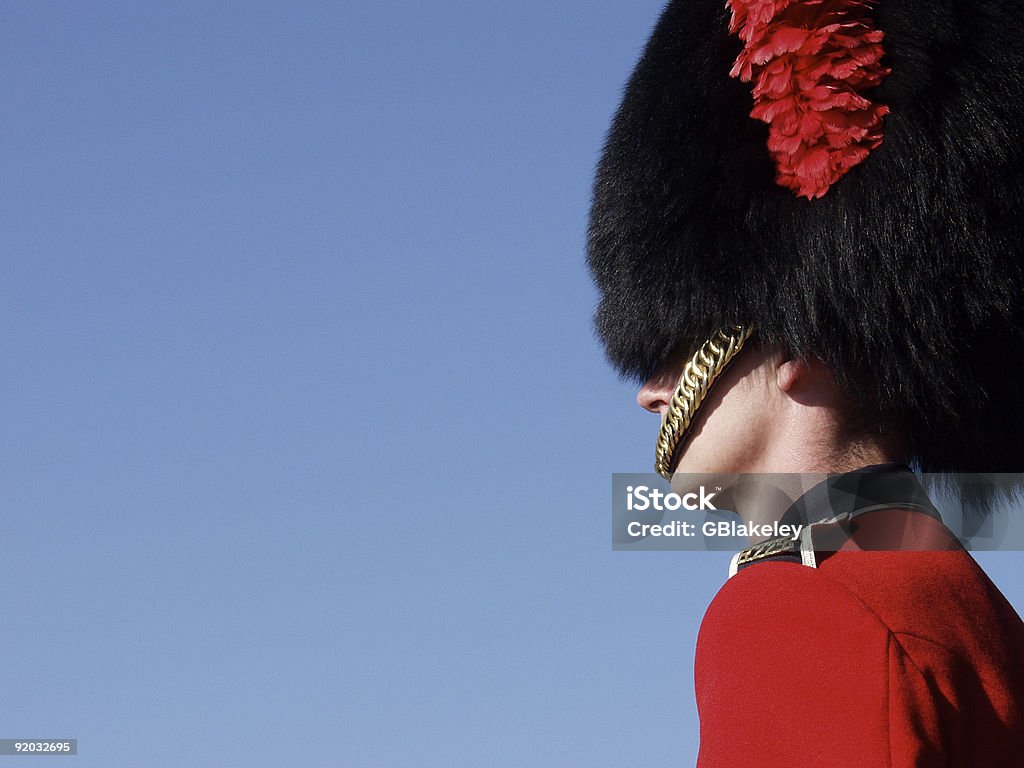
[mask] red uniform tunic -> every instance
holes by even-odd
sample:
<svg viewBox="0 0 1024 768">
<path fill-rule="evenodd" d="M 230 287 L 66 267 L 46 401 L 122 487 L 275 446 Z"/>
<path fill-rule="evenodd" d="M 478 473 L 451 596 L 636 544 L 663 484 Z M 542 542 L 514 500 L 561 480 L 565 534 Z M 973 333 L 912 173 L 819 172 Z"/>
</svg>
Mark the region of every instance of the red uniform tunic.
<svg viewBox="0 0 1024 768">
<path fill-rule="evenodd" d="M 707 611 L 700 630 L 696 656 L 696 690 L 701 738 L 698 768 L 772 767 L 897 768 L 944 766 L 996 767 L 1024 766 L 1024 623 L 968 553 L 963 551 L 839 552 L 821 558 L 816 569 L 792 562 L 760 562 L 743 569 L 725 584 Z"/>
</svg>

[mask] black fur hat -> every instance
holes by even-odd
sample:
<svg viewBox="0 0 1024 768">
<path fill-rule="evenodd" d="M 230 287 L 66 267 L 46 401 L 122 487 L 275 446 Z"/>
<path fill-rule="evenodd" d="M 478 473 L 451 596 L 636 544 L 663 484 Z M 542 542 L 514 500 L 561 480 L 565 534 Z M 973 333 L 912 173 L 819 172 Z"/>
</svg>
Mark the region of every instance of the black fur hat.
<svg viewBox="0 0 1024 768">
<path fill-rule="evenodd" d="M 735 323 L 756 325 L 759 340 L 829 364 L 840 383 L 874 406 L 906 417 L 916 461 L 926 471 L 1024 471 L 1024 4 L 1011 0 L 881 0 L 866 9 L 883 51 L 877 83 L 857 96 L 879 106 L 881 136 L 822 191 L 801 196 L 785 186 L 778 161 L 769 150 L 770 126 L 750 116 L 755 105 L 751 84 L 729 74 L 750 45 L 730 30 L 730 13 L 721 0 L 672 0 L 667 6 L 627 86 L 598 167 L 589 230 L 588 261 L 602 296 L 595 323 L 610 360 L 624 376 L 643 381 L 675 347 L 696 348 L 717 329 Z M 779 7 L 801 4 L 775 0 Z"/>
</svg>

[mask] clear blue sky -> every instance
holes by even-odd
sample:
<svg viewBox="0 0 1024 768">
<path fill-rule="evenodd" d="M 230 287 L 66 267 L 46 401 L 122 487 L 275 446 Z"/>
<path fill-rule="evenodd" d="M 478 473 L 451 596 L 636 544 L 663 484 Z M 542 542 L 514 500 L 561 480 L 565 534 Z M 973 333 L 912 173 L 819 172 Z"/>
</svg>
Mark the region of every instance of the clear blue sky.
<svg viewBox="0 0 1024 768">
<path fill-rule="evenodd" d="M 0 188 L 0 397 L 0 501 L 3 525 L 0 738 L 78 737 L 77 766 L 491 766 L 673 766 L 691 764 L 697 752 L 691 656 L 700 615 L 726 576 L 727 553 L 612 553 L 609 531 L 610 474 L 650 469 L 657 419 L 641 412 L 604 362 L 589 328 L 595 297 L 582 261 L 590 179 L 608 119 L 662 2 L 374 3 L 9 3 L 0 20 L 4 178 Z M 1024 606 L 1019 553 L 982 560 L 1017 607 Z"/>
</svg>

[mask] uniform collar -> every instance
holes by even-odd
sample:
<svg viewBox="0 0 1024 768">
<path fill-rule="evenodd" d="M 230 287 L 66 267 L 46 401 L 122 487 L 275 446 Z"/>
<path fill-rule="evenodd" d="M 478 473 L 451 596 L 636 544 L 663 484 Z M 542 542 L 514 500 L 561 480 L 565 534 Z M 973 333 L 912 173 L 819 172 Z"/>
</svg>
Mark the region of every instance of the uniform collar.
<svg viewBox="0 0 1024 768">
<path fill-rule="evenodd" d="M 854 516 L 869 511 L 890 508 L 910 509 L 940 519 L 940 515 L 932 503 L 915 473 L 906 464 L 886 463 L 866 466 L 850 472 L 831 475 L 808 491 L 793 503 L 780 520 L 784 523 L 809 525 L 836 518 Z"/>
<path fill-rule="evenodd" d="M 922 486 L 916 474 L 906 465 L 889 463 L 868 466 L 849 472 L 829 476 L 806 492 L 790 506 L 778 523 L 801 527 L 799 536 L 770 539 L 743 550 L 734 556 L 730 565 L 730 577 L 746 567 L 762 561 L 793 562 L 816 568 L 818 561 L 816 549 L 836 550 L 850 535 L 853 519 L 864 513 L 887 509 L 907 510 L 924 514 L 941 524 L 941 517 Z"/>
</svg>

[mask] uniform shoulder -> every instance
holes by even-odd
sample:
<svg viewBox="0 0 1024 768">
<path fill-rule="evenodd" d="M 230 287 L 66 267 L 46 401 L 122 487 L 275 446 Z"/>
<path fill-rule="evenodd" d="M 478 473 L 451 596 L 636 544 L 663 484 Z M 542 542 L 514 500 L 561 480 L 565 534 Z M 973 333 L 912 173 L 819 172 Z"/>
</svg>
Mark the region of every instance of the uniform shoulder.
<svg viewBox="0 0 1024 768">
<path fill-rule="evenodd" d="M 758 670 L 779 668 L 795 658 L 815 680 L 843 684 L 848 675 L 850 657 L 855 654 L 859 664 L 885 665 L 890 637 L 889 627 L 848 588 L 819 571 L 802 565 L 783 562 L 759 564 L 739 572 L 724 584 L 706 611 L 698 634 L 696 668 L 698 686 L 702 675 L 748 678 Z"/>
<path fill-rule="evenodd" d="M 814 569 L 798 564 L 765 562 L 743 570 L 727 581 L 709 607 L 699 631 L 695 667 L 695 688 L 701 721 L 702 757 L 706 765 L 737 764 L 737 757 L 766 747 L 795 764 L 825 764 L 808 759 L 808 745 L 851 757 L 850 765 L 886 764 L 888 747 L 890 634 L 886 626 L 846 588 Z"/>
<path fill-rule="evenodd" d="M 768 744 L 782 764 L 827 765 L 842 753 L 850 765 L 944 765 L 954 742 L 992 745 L 993 754 L 1017 754 L 1024 714 L 1018 699 L 1024 684 L 1024 637 L 1020 620 L 1010 608 L 1001 611 L 997 594 L 990 595 L 985 576 L 966 556 L 952 553 L 839 553 L 817 569 L 785 562 L 762 562 L 745 569 L 726 582 L 708 608 L 698 636 L 695 675 L 704 765 L 734 765 Z M 821 746 L 822 752 L 809 759 L 807 745 Z M 963 732 L 949 730 L 952 722 L 964 723 Z"/>
<path fill-rule="evenodd" d="M 705 615 L 701 630 L 712 630 L 721 625 L 728 631 L 736 632 L 744 625 L 753 624 L 768 632 L 777 627 L 788 635 L 797 629 L 839 620 L 867 622 L 879 629 L 883 628 L 877 616 L 848 586 L 817 569 L 794 563 L 765 561 L 743 569 L 725 583 L 713 600 Z"/>
</svg>

